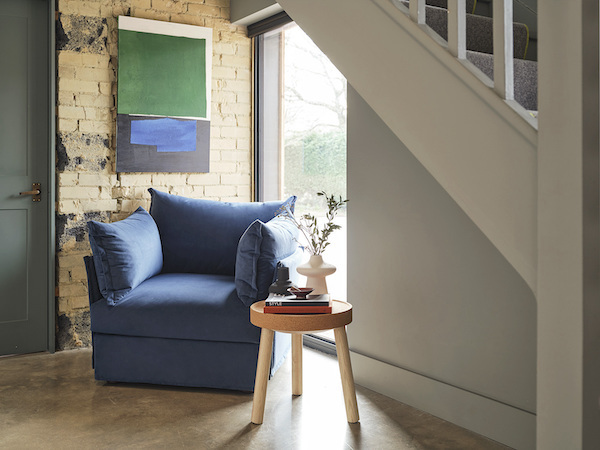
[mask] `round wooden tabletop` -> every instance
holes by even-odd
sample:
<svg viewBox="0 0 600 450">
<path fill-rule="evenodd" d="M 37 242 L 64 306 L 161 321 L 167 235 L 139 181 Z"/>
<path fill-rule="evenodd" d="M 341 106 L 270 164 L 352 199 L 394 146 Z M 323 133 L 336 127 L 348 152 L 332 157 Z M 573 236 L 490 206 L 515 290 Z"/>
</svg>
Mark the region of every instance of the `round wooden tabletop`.
<svg viewBox="0 0 600 450">
<path fill-rule="evenodd" d="M 276 314 L 264 313 L 265 301 L 260 301 L 250 306 L 250 319 L 252 324 L 259 327 L 277 331 L 293 333 L 296 332 L 305 333 L 333 329 L 342 327 L 352 322 L 352 305 L 342 301 L 332 300 L 332 313 L 324 314 Z"/>
</svg>

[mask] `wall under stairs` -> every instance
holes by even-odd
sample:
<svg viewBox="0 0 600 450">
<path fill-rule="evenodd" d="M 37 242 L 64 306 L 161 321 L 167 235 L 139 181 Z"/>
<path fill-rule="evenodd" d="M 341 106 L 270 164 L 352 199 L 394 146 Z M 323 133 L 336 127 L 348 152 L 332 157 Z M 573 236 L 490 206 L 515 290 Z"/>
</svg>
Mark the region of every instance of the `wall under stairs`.
<svg viewBox="0 0 600 450">
<path fill-rule="evenodd" d="M 350 199 L 348 224 L 349 300 L 355 307 L 355 319 L 348 329 L 356 382 L 517 448 L 535 447 L 536 275 L 537 132 L 535 122 L 496 95 L 492 90 L 440 46 L 437 38 L 409 20 L 387 0 L 279 0 L 282 7 L 303 28 L 349 80 L 348 143 L 348 194 Z"/>
</svg>

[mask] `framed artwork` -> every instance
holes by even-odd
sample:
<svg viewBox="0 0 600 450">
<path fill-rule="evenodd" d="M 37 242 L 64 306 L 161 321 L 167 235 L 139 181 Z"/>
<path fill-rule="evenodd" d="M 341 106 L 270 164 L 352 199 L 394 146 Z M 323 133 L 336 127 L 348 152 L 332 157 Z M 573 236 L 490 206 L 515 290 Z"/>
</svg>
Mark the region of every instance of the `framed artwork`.
<svg viewBox="0 0 600 450">
<path fill-rule="evenodd" d="M 195 26 L 121 16 L 118 21 L 118 32 L 119 58 L 118 63 L 116 172 L 209 172 L 212 41 L 212 29 Z"/>
</svg>

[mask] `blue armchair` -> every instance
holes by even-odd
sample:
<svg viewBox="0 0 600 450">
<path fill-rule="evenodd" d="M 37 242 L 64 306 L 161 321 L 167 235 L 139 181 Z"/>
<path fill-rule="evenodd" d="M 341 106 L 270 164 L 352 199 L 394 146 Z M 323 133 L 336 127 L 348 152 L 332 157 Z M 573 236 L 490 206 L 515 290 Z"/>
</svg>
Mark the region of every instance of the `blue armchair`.
<svg viewBox="0 0 600 450">
<path fill-rule="evenodd" d="M 87 224 L 93 256 L 85 258 L 88 279 L 95 378 L 99 380 L 231 389 L 253 391 L 261 330 L 249 322 L 249 305 L 267 297 L 269 285 L 273 282 L 278 265 L 289 266 L 291 275 L 303 256 L 296 241 L 297 231 L 291 223 L 275 215 L 287 201 L 293 207 L 295 197 L 279 202 L 230 203 L 180 197 L 150 189 L 152 202 L 149 214 L 140 208 L 124 221 L 107 224 L 92 221 Z M 289 335 L 276 333 L 270 372 L 275 373 L 290 348 Z"/>
</svg>

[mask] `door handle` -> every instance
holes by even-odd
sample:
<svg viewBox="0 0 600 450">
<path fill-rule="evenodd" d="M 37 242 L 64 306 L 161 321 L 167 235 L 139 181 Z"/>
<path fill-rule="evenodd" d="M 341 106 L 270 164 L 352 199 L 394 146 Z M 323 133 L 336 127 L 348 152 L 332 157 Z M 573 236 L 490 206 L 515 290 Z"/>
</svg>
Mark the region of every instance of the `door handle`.
<svg viewBox="0 0 600 450">
<path fill-rule="evenodd" d="M 39 183 L 32 183 L 32 190 L 30 191 L 25 191 L 18 193 L 22 196 L 27 195 L 31 195 L 32 197 L 32 201 L 35 202 L 40 202 L 41 200 L 41 184 Z"/>
</svg>

